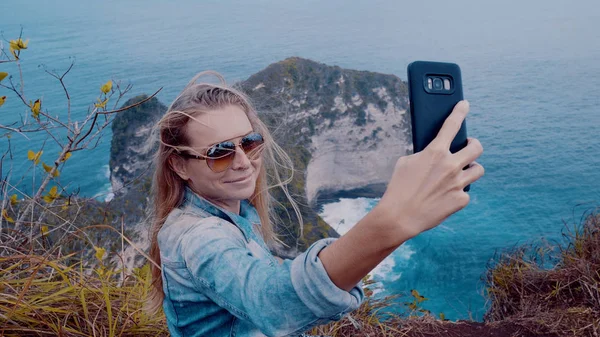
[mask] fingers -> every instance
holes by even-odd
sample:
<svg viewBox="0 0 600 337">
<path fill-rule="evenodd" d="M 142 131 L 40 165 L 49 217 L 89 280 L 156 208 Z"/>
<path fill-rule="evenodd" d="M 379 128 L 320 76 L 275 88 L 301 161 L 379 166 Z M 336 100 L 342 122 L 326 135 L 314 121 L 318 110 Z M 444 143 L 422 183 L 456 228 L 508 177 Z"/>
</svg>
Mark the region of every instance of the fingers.
<svg viewBox="0 0 600 337">
<path fill-rule="evenodd" d="M 461 187 L 464 187 L 476 181 L 483 176 L 485 172 L 484 168 L 480 164 L 476 162 L 472 162 L 470 166 L 465 170 L 461 172 Z"/>
<path fill-rule="evenodd" d="M 478 139 L 472 138 L 468 138 L 468 143 L 464 148 L 457 152 L 453 155 L 458 162 L 460 167 L 464 167 L 470 163 L 474 162 L 483 152 L 483 148 L 481 144 Z"/>
<path fill-rule="evenodd" d="M 440 142 L 444 147 L 449 149 L 450 145 L 456 136 L 459 131 L 464 120 L 469 111 L 469 104 L 467 100 L 462 100 L 456 104 L 452 112 L 446 119 L 436 138 L 435 137 L 434 142 Z"/>
</svg>

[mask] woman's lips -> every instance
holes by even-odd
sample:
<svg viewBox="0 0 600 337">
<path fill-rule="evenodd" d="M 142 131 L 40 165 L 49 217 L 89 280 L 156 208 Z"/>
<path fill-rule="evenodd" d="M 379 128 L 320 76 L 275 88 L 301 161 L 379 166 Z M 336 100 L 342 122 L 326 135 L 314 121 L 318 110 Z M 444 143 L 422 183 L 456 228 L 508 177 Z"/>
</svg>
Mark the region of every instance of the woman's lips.
<svg viewBox="0 0 600 337">
<path fill-rule="evenodd" d="M 248 176 L 241 178 L 233 180 L 227 181 L 224 183 L 230 183 L 245 182 L 245 181 L 250 179 L 252 176 L 253 175 L 248 175 Z"/>
</svg>

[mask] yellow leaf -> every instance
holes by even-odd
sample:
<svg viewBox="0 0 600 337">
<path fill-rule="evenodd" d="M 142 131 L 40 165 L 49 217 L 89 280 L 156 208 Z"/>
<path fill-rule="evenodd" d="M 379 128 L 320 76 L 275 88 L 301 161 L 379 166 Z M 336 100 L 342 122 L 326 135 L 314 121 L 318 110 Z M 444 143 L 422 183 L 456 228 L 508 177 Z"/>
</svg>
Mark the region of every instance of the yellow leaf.
<svg viewBox="0 0 600 337">
<path fill-rule="evenodd" d="M 58 191 L 57 186 L 54 186 L 50 189 L 49 194 L 50 195 L 56 197 L 58 196 L 57 191 Z"/>
<path fill-rule="evenodd" d="M 39 115 L 41 108 L 41 103 L 40 99 L 37 99 L 36 101 L 32 103 L 30 100 L 30 106 L 33 116 L 35 119 L 39 119 Z"/>
<path fill-rule="evenodd" d="M 46 164 L 42 162 L 42 165 L 44 169 L 47 173 L 50 173 L 53 169 L 54 167 L 46 165 Z M 60 175 L 60 171 L 59 173 L 58 169 L 55 169 L 53 174 L 51 175 L 54 177 L 58 177 Z"/>
<path fill-rule="evenodd" d="M 28 43 L 29 40 L 24 41 L 20 38 L 15 40 L 10 40 L 9 44 L 11 50 L 18 50 L 27 49 Z"/>
<path fill-rule="evenodd" d="M 43 236 L 47 235 L 48 233 L 48 226 L 45 225 L 41 227 L 41 232 Z"/>
<path fill-rule="evenodd" d="M 109 80 L 108 82 L 103 85 L 102 84 L 101 91 L 105 94 L 106 94 L 111 91 L 112 87 L 112 80 Z"/>
<path fill-rule="evenodd" d="M 16 40 L 10 40 L 9 45 L 9 47 L 10 51 L 17 61 L 19 58 L 20 50 L 25 49 L 27 49 L 28 41 L 29 40 L 24 41 L 20 38 Z"/>
<path fill-rule="evenodd" d="M 411 289 L 411 293 L 418 303 L 428 300 L 428 299 L 419 294 L 418 291 L 413 289 L 412 291 Z"/>
<path fill-rule="evenodd" d="M 103 258 L 106 251 L 105 249 L 100 247 L 95 247 L 94 245 L 95 252 L 96 251 L 95 256 L 100 262 Z"/>
<path fill-rule="evenodd" d="M 100 99 L 98 99 L 98 102 L 94 104 L 95 107 L 100 108 L 105 108 L 108 101 L 108 98 L 103 101 L 100 101 Z"/>
<path fill-rule="evenodd" d="M 10 198 L 10 202 L 12 206 L 13 204 L 13 206 L 17 204 L 18 203 L 17 198 L 17 194 L 13 194 Z"/>
<path fill-rule="evenodd" d="M 6 72 L 0 72 L 0 81 L 1 81 L 8 76 L 8 73 Z"/>
<path fill-rule="evenodd" d="M 47 165 L 43 162 L 42 161 L 42 165 L 45 171 L 49 173 L 50 172 L 52 171 L 53 167 Z"/>
<path fill-rule="evenodd" d="M 443 312 L 439 312 L 441 313 L 439 315 L 441 320 L 444 321 L 446 320 L 445 316 Z"/>
<path fill-rule="evenodd" d="M 6 99 L 6 96 L 0 96 L 0 106 L 1 106 L 5 103 Z"/>
<path fill-rule="evenodd" d="M 29 150 L 28 153 L 28 159 L 32 161 L 34 161 L 35 165 L 37 165 L 39 163 L 41 156 L 43 152 L 44 151 L 40 151 L 36 153 L 35 153 L 31 150 Z"/>
<path fill-rule="evenodd" d="M 57 186 L 53 186 L 47 195 L 43 196 L 43 200 L 47 202 L 47 203 L 51 203 L 52 202 L 59 197 Z"/>
<path fill-rule="evenodd" d="M 11 223 L 14 223 L 14 221 L 8 214 L 8 213 L 6 209 L 3 209 L 2 212 L 2 218 L 3 216 L 6 220 L 7 221 Z"/>
<path fill-rule="evenodd" d="M 64 162 L 70 158 L 72 154 L 71 152 L 67 152 L 62 160 L 62 162 Z"/>
</svg>

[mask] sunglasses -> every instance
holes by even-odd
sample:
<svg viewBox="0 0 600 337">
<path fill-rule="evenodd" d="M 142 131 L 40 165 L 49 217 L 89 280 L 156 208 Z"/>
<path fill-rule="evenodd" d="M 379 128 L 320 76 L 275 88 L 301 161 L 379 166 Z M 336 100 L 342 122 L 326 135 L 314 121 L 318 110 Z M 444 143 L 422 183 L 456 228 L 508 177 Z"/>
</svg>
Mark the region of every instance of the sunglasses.
<svg viewBox="0 0 600 337">
<path fill-rule="evenodd" d="M 205 155 L 201 156 L 185 153 L 180 154 L 182 157 L 201 160 L 206 160 L 208 167 L 214 172 L 219 173 L 227 170 L 232 165 L 236 150 L 236 146 L 240 146 L 249 159 L 255 159 L 262 148 L 261 146 L 264 144 L 264 138 L 260 133 L 252 132 L 242 138 L 238 144 L 236 144 L 231 141 L 227 141 L 216 144 L 208 148 Z"/>
</svg>

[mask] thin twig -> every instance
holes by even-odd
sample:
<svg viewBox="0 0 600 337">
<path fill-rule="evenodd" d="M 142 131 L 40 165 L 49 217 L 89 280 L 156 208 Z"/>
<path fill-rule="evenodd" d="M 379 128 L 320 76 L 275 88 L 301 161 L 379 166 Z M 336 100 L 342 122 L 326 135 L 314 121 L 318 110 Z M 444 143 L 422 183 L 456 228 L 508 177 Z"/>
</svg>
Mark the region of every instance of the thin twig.
<svg viewBox="0 0 600 337">
<path fill-rule="evenodd" d="M 159 93 L 162 89 L 162 87 L 161 87 L 154 93 L 145 99 L 141 101 L 136 103 L 119 109 L 107 111 L 99 112 L 96 113 L 100 114 L 111 114 L 121 112 L 126 110 L 137 106 L 142 104 L 151 99 Z"/>
<path fill-rule="evenodd" d="M 60 76 L 45 69 L 45 72 L 49 74 L 59 80 L 67 98 L 68 120 L 69 125 L 71 122 L 71 101 L 70 96 L 63 80 L 64 78 L 70 71 L 73 67 L 75 63 L 75 61 L 73 60 L 67 70 Z"/>
</svg>

